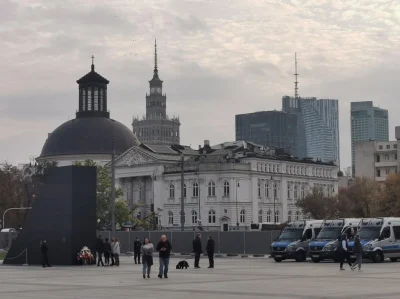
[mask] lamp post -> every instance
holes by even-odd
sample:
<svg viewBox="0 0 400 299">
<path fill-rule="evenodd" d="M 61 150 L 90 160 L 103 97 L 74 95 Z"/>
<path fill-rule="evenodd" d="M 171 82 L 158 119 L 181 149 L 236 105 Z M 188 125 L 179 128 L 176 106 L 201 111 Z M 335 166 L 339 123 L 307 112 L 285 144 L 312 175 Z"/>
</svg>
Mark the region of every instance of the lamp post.
<svg viewBox="0 0 400 299">
<path fill-rule="evenodd" d="M 184 156 L 185 155 L 181 154 L 181 230 L 184 231 L 185 214 L 184 213 Z"/>
<path fill-rule="evenodd" d="M 111 167 L 112 177 L 111 190 L 112 208 L 111 206 L 112 214 L 111 225 L 112 237 L 115 237 L 115 228 L 116 230 L 115 223 L 115 143 L 113 139 L 112 146 L 112 154 Z"/>
<path fill-rule="evenodd" d="M 152 181 L 153 179 L 152 190 L 152 202 L 151 209 L 153 220 L 153 230 L 156 230 L 157 228 L 156 218 L 155 213 L 155 185 L 156 177 L 154 172 L 153 171 Z"/>
<path fill-rule="evenodd" d="M 200 188 L 200 179 L 199 175 L 200 169 L 200 165 L 197 165 L 196 173 L 197 175 L 198 192 L 198 213 L 199 217 L 198 218 L 198 223 L 200 227 L 201 225 L 201 205 Z"/>
<path fill-rule="evenodd" d="M 4 226 L 1 228 L 5 228 L 5 215 L 8 211 L 13 210 L 28 210 L 33 208 L 31 207 L 24 207 L 20 208 L 10 208 L 6 210 L 5 211 L 3 214 L 3 220 L 2 225 Z"/>
<path fill-rule="evenodd" d="M 239 181 L 237 181 L 236 188 L 236 211 L 237 221 L 236 225 L 238 230 L 239 226 L 239 222 L 238 207 L 238 201 L 237 197 L 238 193 L 238 187 L 240 187 Z"/>
</svg>

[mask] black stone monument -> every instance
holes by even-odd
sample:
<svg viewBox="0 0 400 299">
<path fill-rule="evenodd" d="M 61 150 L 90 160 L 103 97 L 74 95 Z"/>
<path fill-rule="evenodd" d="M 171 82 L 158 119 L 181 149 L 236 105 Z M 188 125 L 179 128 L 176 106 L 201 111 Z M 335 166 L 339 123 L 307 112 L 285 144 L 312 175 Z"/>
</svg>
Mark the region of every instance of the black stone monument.
<svg viewBox="0 0 400 299">
<path fill-rule="evenodd" d="M 78 252 L 85 246 L 89 247 L 94 255 L 95 251 L 96 235 L 96 167 L 78 166 L 68 166 L 51 168 L 46 176 L 43 188 L 40 193 L 40 198 L 34 202 L 32 209 L 27 216 L 22 230 L 8 252 L 3 264 L 26 264 L 26 258 L 29 265 L 38 265 L 42 263 L 40 247 L 40 243 L 42 239 L 47 240 L 49 261 L 51 265 L 73 265 L 78 264 L 76 257 Z"/>
</svg>

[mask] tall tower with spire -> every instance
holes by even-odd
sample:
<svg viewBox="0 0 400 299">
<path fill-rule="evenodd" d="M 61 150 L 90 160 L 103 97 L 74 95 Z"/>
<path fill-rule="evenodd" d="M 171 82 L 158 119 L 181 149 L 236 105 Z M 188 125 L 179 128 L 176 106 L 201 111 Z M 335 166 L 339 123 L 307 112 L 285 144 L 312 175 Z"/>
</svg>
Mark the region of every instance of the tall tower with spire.
<svg viewBox="0 0 400 299">
<path fill-rule="evenodd" d="M 165 145 L 180 144 L 180 122 L 178 117 L 169 117 L 166 111 L 167 103 L 166 93 L 163 94 L 163 82 L 159 77 L 157 50 L 157 44 L 155 39 L 154 50 L 154 65 L 153 76 L 149 83 L 149 92 L 146 96 L 146 115 L 141 118 L 137 117 L 134 117 L 132 122 L 133 132 L 140 141 L 146 144 L 154 144 Z"/>
</svg>

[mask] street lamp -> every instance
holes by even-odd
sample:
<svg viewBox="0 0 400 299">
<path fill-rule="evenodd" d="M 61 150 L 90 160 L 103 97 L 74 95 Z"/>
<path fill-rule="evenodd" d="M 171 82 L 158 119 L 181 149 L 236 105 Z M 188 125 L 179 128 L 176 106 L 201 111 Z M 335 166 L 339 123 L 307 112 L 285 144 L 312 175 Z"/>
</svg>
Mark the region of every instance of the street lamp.
<svg viewBox="0 0 400 299">
<path fill-rule="evenodd" d="M 3 214 L 3 221 L 2 223 L 3 227 L 1 228 L 5 228 L 5 215 L 8 211 L 13 210 L 29 210 L 33 208 L 31 207 L 24 207 L 20 208 L 10 208 L 6 210 L 5 211 Z"/>
<path fill-rule="evenodd" d="M 239 226 L 239 222 L 238 207 L 238 202 L 237 198 L 238 194 L 238 187 L 240 187 L 239 181 L 237 181 L 236 188 L 236 211 L 237 221 L 236 225 L 238 230 Z"/>
<path fill-rule="evenodd" d="M 200 171 L 200 166 L 198 163 L 196 171 L 197 176 L 198 192 L 198 221 L 198 225 L 201 226 L 201 205 L 200 188 L 200 179 L 199 175 Z"/>
<path fill-rule="evenodd" d="M 152 202 L 151 209 L 153 220 L 153 230 L 156 230 L 157 228 L 156 218 L 155 213 L 155 185 L 156 177 L 155 172 L 153 172 L 152 181 L 153 179 L 152 190 Z"/>
</svg>

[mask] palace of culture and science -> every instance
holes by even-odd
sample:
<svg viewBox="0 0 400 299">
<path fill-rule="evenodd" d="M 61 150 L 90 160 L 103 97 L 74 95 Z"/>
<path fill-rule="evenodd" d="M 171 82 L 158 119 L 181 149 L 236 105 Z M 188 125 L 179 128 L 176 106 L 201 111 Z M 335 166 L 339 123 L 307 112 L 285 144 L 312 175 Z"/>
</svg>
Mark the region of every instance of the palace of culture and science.
<svg viewBox="0 0 400 299">
<path fill-rule="evenodd" d="M 134 117 L 132 122 L 133 132 L 140 141 L 147 144 L 158 145 L 165 145 L 180 144 L 180 122 L 178 117 L 169 118 L 166 112 L 166 94 L 162 92 L 162 87 L 163 81 L 159 79 L 157 61 L 157 46 L 155 42 L 154 67 L 153 78 L 149 81 L 150 89 L 150 93 L 146 95 L 146 115 L 139 119 L 138 117 Z"/>
</svg>

